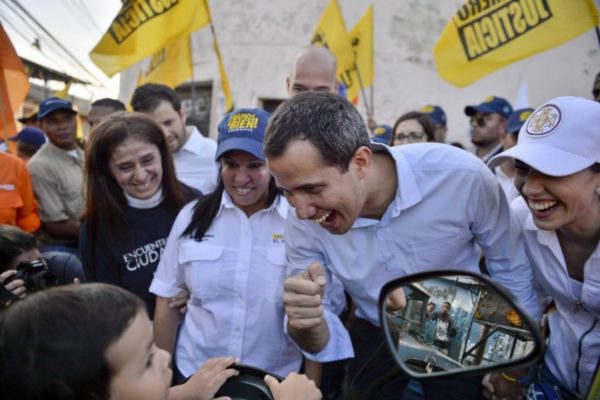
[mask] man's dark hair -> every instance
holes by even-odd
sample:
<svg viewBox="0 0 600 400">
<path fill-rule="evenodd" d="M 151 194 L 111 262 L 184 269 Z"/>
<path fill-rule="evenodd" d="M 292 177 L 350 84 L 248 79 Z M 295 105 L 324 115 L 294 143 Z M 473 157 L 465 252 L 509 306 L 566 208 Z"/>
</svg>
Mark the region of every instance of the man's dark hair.
<svg viewBox="0 0 600 400">
<path fill-rule="evenodd" d="M 450 309 L 452 307 L 450 302 L 446 301 L 442 304 L 447 304 Z"/>
<path fill-rule="evenodd" d="M 165 85 L 160 84 L 148 83 L 136 88 L 131 99 L 131 105 L 134 111 L 143 112 L 150 112 L 154 110 L 164 101 L 169 102 L 175 111 L 179 112 L 181 108 L 181 103 L 177 94 L 173 89 Z"/>
<path fill-rule="evenodd" d="M 37 241 L 35 237 L 17 227 L 10 225 L 0 225 L 0 272 L 4 272 L 13 262 L 21 254 L 37 247 Z"/>
<path fill-rule="evenodd" d="M 370 147 L 370 141 L 368 132 L 362 117 L 353 105 L 344 98 L 336 94 L 328 93 L 306 92 L 297 95 L 281 104 L 272 115 L 267 128 L 264 141 L 263 151 L 266 158 L 275 158 L 283 155 L 287 148 L 288 144 L 295 140 L 306 140 L 317 148 L 325 165 L 339 167 L 342 173 L 347 171 L 349 164 L 357 149 L 362 146 Z"/>
<path fill-rule="evenodd" d="M 115 111 L 126 111 L 126 106 L 120 101 L 115 99 L 109 98 L 103 98 L 93 102 L 90 107 L 107 107 L 111 108 Z"/>
</svg>

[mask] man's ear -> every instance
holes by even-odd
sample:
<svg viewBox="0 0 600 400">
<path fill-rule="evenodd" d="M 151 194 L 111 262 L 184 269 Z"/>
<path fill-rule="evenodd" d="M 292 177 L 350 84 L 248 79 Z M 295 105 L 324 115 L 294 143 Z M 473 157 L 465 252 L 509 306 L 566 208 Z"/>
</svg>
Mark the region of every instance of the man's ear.
<svg viewBox="0 0 600 400">
<path fill-rule="evenodd" d="M 372 164 L 373 154 L 370 148 L 366 146 L 360 146 L 355 152 L 351 161 L 351 162 L 355 167 L 359 178 L 363 178 L 367 176 Z"/>
<path fill-rule="evenodd" d="M 290 79 L 289 75 L 287 78 L 286 76 L 286 86 L 288 94 L 289 95 L 291 94 Z"/>
</svg>

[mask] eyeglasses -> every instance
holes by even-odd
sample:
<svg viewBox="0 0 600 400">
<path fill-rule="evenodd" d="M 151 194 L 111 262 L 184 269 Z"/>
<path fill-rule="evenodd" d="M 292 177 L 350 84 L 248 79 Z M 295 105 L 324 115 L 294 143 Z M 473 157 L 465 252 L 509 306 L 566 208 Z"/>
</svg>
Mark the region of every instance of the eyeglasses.
<svg viewBox="0 0 600 400">
<path fill-rule="evenodd" d="M 487 120 L 486 116 L 474 116 L 470 118 L 470 122 L 471 126 L 475 126 L 476 125 L 480 127 L 485 127 L 487 123 L 488 119 Z"/>
<path fill-rule="evenodd" d="M 425 136 L 425 132 L 410 132 L 407 134 L 399 133 L 395 135 L 395 140 L 398 141 L 402 141 L 406 140 L 410 143 L 417 142 L 421 141 Z"/>
</svg>

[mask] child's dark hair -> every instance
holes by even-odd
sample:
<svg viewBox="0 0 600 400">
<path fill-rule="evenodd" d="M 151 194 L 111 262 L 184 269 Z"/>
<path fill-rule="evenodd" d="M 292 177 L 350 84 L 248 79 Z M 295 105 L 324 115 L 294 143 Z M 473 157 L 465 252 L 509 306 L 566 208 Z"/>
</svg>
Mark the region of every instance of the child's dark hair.
<svg viewBox="0 0 600 400">
<path fill-rule="evenodd" d="M 110 382 L 112 374 L 105 355 L 109 346 L 119 339 L 138 313 L 145 309 L 143 302 L 131 293 L 118 287 L 99 283 L 61 286 L 36 293 L 13 305 L 0 314 L 0 375 L 2 379 L 0 386 L 0 399 L 50 399 L 65 400 L 88 399 L 97 400 L 109 398 Z"/>
</svg>

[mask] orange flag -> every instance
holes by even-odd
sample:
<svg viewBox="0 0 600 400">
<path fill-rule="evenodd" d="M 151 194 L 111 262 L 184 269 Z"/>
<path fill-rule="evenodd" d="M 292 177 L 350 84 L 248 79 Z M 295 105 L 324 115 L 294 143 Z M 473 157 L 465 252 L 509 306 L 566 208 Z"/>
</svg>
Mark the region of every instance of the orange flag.
<svg viewBox="0 0 600 400">
<path fill-rule="evenodd" d="M 28 77 L 23 65 L 2 25 L 0 23 L 0 122 L 2 131 L 2 138 L 5 142 L 10 144 L 8 138 L 16 133 L 16 128 L 14 116 L 14 110 L 18 109 L 28 93 L 30 87 Z"/>
</svg>

